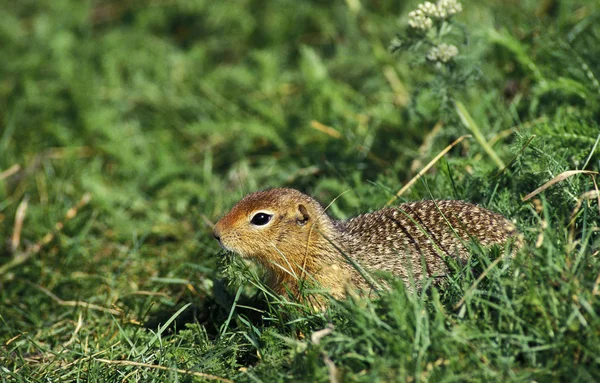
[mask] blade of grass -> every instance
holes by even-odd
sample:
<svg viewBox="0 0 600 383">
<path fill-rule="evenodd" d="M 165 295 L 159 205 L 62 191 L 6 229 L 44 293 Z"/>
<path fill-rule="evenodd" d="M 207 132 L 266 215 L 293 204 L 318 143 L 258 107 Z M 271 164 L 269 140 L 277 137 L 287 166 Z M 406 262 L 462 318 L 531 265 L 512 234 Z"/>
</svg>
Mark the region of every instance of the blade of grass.
<svg viewBox="0 0 600 383">
<path fill-rule="evenodd" d="M 111 365 L 132 366 L 148 368 L 180 373 L 181 374 L 188 375 L 205 379 L 212 380 L 216 380 L 222 382 L 229 383 L 233 383 L 232 380 L 209 374 L 199 372 L 164 366 L 125 360 L 112 360 L 101 358 L 96 358 L 95 361 Z"/>
<path fill-rule="evenodd" d="M 159 339 L 162 334 L 180 314 L 188 308 L 191 304 L 190 302 L 182 307 L 167 320 L 164 325 L 160 326 L 154 337 L 151 340 L 142 350 L 138 355 L 142 355 L 146 353 L 151 346 Z"/>
<path fill-rule="evenodd" d="M 495 163 L 501 170 L 505 166 L 503 162 L 488 143 L 481 131 L 479 127 L 471 116 L 468 112 L 466 108 L 460 101 L 455 101 L 455 108 L 462 122 L 466 128 L 470 130 L 476 140 L 488 155 Z"/>
<path fill-rule="evenodd" d="M 420 178 L 441 158 L 447 153 L 455 146 L 459 143 L 466 138 L 471 137 L 471 135 L 463 135 L 457 139 L 445 148 L 435 157 L 421 170 L 402 188 L 397 192 L 395 196 L 388 201 L 385 206 L 389 206 L 406 191 Z"/>
<path fill-rule="evenodd" d="M 228 330 L 229 324 L 233 316 L 236 306 L 241 294 L 242 288 L 242 286 L 239 286 L 231 308 L 227 319 L 221 328 L 220 332 L 220 336 L 223 337 L 227 330 Z"/>
<path fill-rule="evenodd" d="M 526 201 L 547 189 L 551 186 L 564 180 L 574 175 L 579 174 L 597 174 L 599 173 L 594 171 L 578 170 L 573 170 L 569 171 L 566 171 L 560 174 L 548 181 L 538 188 L 524 197 L 523 197 L 522 201 Z"/>
</svg>

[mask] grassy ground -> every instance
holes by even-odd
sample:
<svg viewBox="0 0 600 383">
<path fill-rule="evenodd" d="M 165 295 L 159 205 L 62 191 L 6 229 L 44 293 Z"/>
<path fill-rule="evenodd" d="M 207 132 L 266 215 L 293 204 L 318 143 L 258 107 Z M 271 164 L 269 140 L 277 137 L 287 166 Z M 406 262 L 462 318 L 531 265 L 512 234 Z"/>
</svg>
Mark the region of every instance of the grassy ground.
<svg viewBox="0 0 600 383">
<path fill-rule="evenodd" d="M 423 42 L 409 33 L 407 14 L 418 4 L 393 1 L 243 1 L 239 2 L 165 1 L 137 2 L 42 0 L 4 3 L 0 15 L 0 292 L 0 376 L 3 381 L 319 381 L 600 381 L 600 285 L 598 189 L 592 174 L 574 174 L 523 203 L 524 196 L 567 170 L 599 171 L 600 69 L 600 9 L 594 2 L 498 1 L 464 3 L 449 36 L 461 52 L 452 63 L 436 66 L 425 59 Z M 297 187 L 327 203 L 346 190 L 330 211 L 340 219 L 381 206 L 446 146 L 464 134 L 469 134 L 403 195 L 403 199 L 458 198 L 478 203 L 513 218 L 526 238 L 526 247 L 513 259 L 493 263 L 499 252 L 475 251 L 469 268 L 457 268 L 445 287 L 412 293 L 397 283 L 377 300 L 333 302 L 323 314 L 263 293 L 254 268 L 224 258 L 211 234 L 211 224 L 248 191 L 277 186 Z M 402 43 L 394 54 L 389 50 L 395 38 Z"/>
</svg>

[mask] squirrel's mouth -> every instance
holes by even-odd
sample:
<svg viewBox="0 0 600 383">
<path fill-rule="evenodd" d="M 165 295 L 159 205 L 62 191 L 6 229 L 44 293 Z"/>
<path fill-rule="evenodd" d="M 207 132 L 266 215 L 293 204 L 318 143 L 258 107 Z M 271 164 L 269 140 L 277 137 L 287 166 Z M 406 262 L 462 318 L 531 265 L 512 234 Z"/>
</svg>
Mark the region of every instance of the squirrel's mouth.
<svg viewBox="0 0 600 383">
<path fill-rule="evenodd" d="M 223 237 L 223 236 L 214 235 L 214 237 L 217 241 L 222 249 L 229 253 L 238 255 L 242 258 L 246 259 L 251 257 L 237 245 L 237 238 L 235 237 L 227 236 Z"/>
<path fill-rule="evenodd" d="M 221 248 L 230 254 L 234 254 L 238 255 L 243 258 L 247 258 L 245 255 L 234 249 L 226 245 L 222 239 L 220 238 L 216 238 Z"/>
<path fill-rule="evenodd" d="M 231 248 L 230 250 L 227 246 L 225 246 L 220 238 L 216 238 L 216 240 L 217 240 L 219 244 L 222 249 L 228 251 L 228 252 L 232 252 Z"/>
</svg>

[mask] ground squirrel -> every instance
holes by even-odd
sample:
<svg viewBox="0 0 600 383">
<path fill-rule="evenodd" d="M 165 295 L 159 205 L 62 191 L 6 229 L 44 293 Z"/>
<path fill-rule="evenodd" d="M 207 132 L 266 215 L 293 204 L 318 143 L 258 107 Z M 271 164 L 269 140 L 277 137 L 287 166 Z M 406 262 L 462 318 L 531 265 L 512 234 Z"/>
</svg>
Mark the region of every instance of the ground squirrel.
<svg viewBox="0 0 600 383">
<path fill-rule="evenodd" d="M 335 298 L 343 298 L 350 287 L 363 291 L 371 287 L 360 270 L 383 270 L 398 276 L 406 282 L 413 280 L 417 283 L 427 276 L 442 277 L 447 273 L 446 255 L 464 261 L 470 256 L 466 246 L 474 239 L 484 246 L 501 245 L 517 235 L 516 227 L 501 215 L 466 202 L 449 200 L 411 202 L 354 217 L 346 221 L 331 219 L 318 201 L 294 189 L 278 188 L 249 194 L 237 204 L 215 225 L 213 234 L 221 246 L 246 258 L 254 259 L 264 266 L 269 273 L 268 284 L 281 295 L 287 291 L 299 296 L 299 281 L 311 280 L 328 289 Z"/>
</svg>

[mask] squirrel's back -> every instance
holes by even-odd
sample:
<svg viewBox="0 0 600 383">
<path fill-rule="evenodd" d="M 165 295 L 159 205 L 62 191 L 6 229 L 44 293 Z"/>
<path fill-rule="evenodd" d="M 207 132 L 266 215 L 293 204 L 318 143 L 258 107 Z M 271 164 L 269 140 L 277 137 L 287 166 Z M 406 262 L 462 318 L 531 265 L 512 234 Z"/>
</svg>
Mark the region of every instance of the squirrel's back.
<svg viewBox="0 0 600 383">
<path fill-rule="evenodd" d="M 443 276 L 446 271 L 445 257 L 452 257 L 465 262 L 469 255 L 468 248 L 474 241 L 486 247 L 495 244 L 502 245 L 510 238 L 518 234 L 514 225 L 501 215 L 467 202 L 452 200 L 428 200 L 406 203 L 374 212 L 360 215 L 341 223 L 348 238 L 353 238 L 350 252 L 356 256 L 357 260 L 369 268 L 392 272 L 406 280 L 410 279 L 409 272 L 415 280 L 421 279 L 424 270 L 429 275 Z"/>
</svg>

